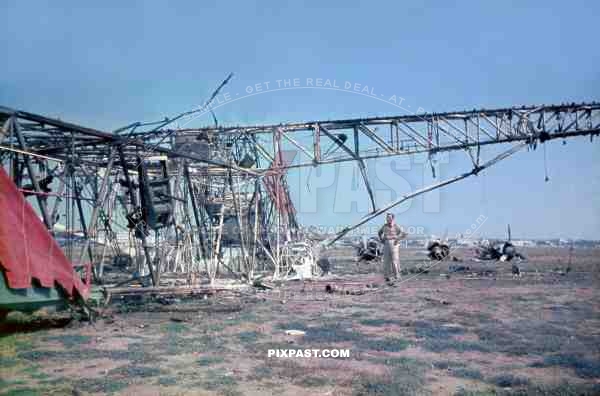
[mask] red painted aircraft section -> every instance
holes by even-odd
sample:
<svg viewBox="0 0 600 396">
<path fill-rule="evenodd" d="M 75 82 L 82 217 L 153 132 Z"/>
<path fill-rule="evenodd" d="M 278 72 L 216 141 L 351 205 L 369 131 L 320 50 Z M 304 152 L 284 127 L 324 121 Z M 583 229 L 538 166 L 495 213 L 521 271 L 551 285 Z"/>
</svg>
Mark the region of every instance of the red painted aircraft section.
<svg viewBox="0 0 600 396">
<path fill-rule="evenodd" d="M 58 284 L 71 297 L 78 295 L 87 298 L 89 291 L 89 267 L 86 271 L 88 278 L 86 284 L 82 281 L 65 255 L 36 213 L 0 165 L 0 266 L 4 271 L 10 289 L 24 289 L 32 287 L 32 279 L 37 279 L 41 286 L 51 288 Z"/>
</svg>

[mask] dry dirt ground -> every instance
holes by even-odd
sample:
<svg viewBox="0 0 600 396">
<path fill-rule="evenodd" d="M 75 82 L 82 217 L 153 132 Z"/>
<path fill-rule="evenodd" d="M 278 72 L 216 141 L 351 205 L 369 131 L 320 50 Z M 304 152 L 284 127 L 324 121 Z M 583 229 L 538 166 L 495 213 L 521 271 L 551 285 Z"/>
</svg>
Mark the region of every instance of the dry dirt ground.
<svg viewBox="0 0 600 396">
<path fill-rule="evenodd" d="M 405 274 L 402 281 L 388 287 L 377 273 L 378 264 L 355 265 L 344 251 L 335 252 L 333 276 L 311 283 L 289 282 L 283 292 L 252 292 L 233 297 L 216 296 L 206 299 L 191 299 L 167 305 L 151 299 L 111 304 L 94 324 L 72 322 L 65 327 L 43 317 L 25 318 L 11 314 L 0 338 L 0 395 L 99 395 L 103 394 L 142 395 L 437 395 L 485 395 L 508 394 L 539 395 L 600 395 L 600 250 L 575 250 L 568 274 L 568 249 L 529 249 L 530 262 L 522 264 L 524 276 L 513 279 L 510 264 L 482 264 L 469 261 L 441 263 L 423 274 Z M 349 348 L 350 358 L 268 358 L 268 349 L 314 349 Z M 413 268 L 425 260 L 413 252 L 405 251 L 403 268 Z M 449 273 L 449 265 L 468 265 L 468 271 Z M 285 335 L 288 329 L 304 330 L 305 336 Z M 327 283 L 335 288 L 333 293 L 324 293 Z M 19 332 L 32 326 L 38 327 L 35 331 Z"/>
</svg>

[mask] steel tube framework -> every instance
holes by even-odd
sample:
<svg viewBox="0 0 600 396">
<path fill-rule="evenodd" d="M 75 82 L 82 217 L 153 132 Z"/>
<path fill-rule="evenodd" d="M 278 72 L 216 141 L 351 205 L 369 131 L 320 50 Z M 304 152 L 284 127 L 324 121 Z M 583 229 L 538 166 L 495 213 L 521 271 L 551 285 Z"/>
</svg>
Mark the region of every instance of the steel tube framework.
<svg viewBox="0 0 600 396">
<path fill-rule="evenodd" d="M 439 152 L 476 149 L 482 146 L 523 141 L 543 142 L 548 140 L 598 134 L 600 130 L 600 103 L 527 106 L 487 110 L 479 110 L 357 119 L 303 122 L 274 125 L 239 126 L 211 128 L 183 129 L 177 132 L 183 135 L 192 135 L 200 133 L 257 135 L 271 134 L 278 128 L 289 143 L 289 149 L 298 149 L 299 160 L 287 167 L 292 168 L 421 153 L 435 154 Z M 343 141 L 343 149 L 324 153 L 321 149 L 323 141 L 339 145 Z M 354 150 L 350 150 L 347 145 L 354 146 Z"/>
<path fill-rule="evenodd" d="M 124 251 L 132 257 L 139 279 L 149 278 L 155 287 L 161 283 L 161 273 L 176 271 L 200 272 L 201 268 L 212 282 L 222 268 L 251 277 L 258 266 L 273 268 L 276 275 L 285 274 L 290 268 L 286 263 L 289 244 L 302 239 L 284 174 L 291 169 L 353 161 L 357 163 L 371 201 L 373 217 L 383 211 L 376 209 L 365 160 L 422 153 L 430 155 L 447 151 L 465 151 L 473 163 L 472 169 L 456 180 L 475 174 L 490 163 L 480 160 L 482 146 L 511 144 L 535 146 L 548 140 L 600 135 L 600 103 L 589 103 L 512 107 L 499 109 L 293 123 L 271 125 L 206 127 L 189 129 L 167 129 L 168 122 L 135 123 L 111 133 L 0 106 L 0 162 L 10 169 L 14 182 L 24 193 L 35 196 L 43 220 L 49 229 L 54 229 L 62 212 L 70 237 L 77 233 L 73 226 L 77 217 L 85 243 L 79 253 L 80 261 L 86 253 L 98 267 L 100 276 L 107 246 L 113 246 L 117 255 Z M 129 251 L 113 230 L 119 227 L 129 234 Z M 96 254 L 90 243 L 100 241 L 98 230 L 103 230 L 102 255 Z M 413 193 L 431 191 L 429 186 Z M 59 179 L 50 186 L 51 177 Z M 117 202 L 123 211 L 117 213 Z"/>
</svg>

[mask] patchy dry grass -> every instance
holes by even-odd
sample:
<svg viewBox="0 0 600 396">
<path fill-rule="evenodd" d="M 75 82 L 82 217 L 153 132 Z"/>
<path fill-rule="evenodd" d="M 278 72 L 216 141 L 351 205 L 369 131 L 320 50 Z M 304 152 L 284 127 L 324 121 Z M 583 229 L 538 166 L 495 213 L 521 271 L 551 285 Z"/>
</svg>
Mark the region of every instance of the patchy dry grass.
<svg viewBox="0 0 600 396">
<path fill-rule="evenodd" d="M 163 376 L 165 377 L 160 377 L 157 382 L 159 385 L 168 386 L 176 385 L 177 383 L 177 377 L 173 376 Z"/>
<path fill-rule="evenodd" d="M 105 377 L 103 378 L 83 378 L 77 382 L 76 388 L 85 392 L 102 393 L 112 394 L 113 393 L 118 392 L 124 389 L 129 385 L 128 381 L 123 379 L 119 380 L 113 378 Z"/>
<path fill-rule="evenodd" d="M 528 320 L 514 321 L 509 325 L 500 324 L 488 325 L 481 327 L 475 331 L 481 341 L 487 344 L 491 350 L 518 355 L 532 355 L 550 353 L 569 348 L 572 333 L 562 328 L 545 322 Z"/>
<path fill-rule="evenodd" d="M 432 362 L 432 366 L 437 369 L 446 370 L 452 370 L 458 368 L 462 368 L 466 366 L 466 363 L 462 362 L 453 361 L 445 360 L 438 360 L 440 361 L 436 361 Z"/>
<path fill-rule="evenodd" d="M 237 387 L 237 381 L 234 376 L 229 374 L 225 374 L 221 371 L 215 370 L 209 370 L 205 375 L 203 380 L 195 384 L 202 389 L 211 390 L 221 390 L 221 392 L 231 395 L 238 394 Z"/>
<path fill-rule="evenodd" d="M 358 342 L 365 338 L 365 336 L 359 332 L 352 329 L 348 326 L 346 326 L 338 322 L 315 327 L 310 327 L 305 330 L 306 333 L 302 341 L 308 344 L 332 344 L 338 342 Z"/>
<path fill-rule="evenodd" d="M 310 376 L 306 376 L 294 381 L 294 384 L 304 387 L 310 388 L 315 387 L 322 387 L 331 384 L 332 380 L 326 377 Z"/>
<path fill-rule="evenodd" d="M 18 351 L 27 350 L 32 348 L 32 342 L 31 335 L 27 334 L 11 334 L 13 335 L 0 336 L 0 357 L 6 359 L 15 357 Z"/>
<path fill-rule="evenodd" d="M 125 365 L 111 370 L 106 374 L 110 377 L 117 378 L 143 378 L 159 376 L 164 374 L 164 370 L 155 367 L 134 365 Z"/>
<path fill-rule="evenodd" d="M 246 393 L 361 395 L 443 394 L 474 395 L 599 395 L 600 361 L 600 286 L 598 277 L 527 277 L 517 280 L 510 279 L 510 268 L 498 266 L 495 279 L 463 280 L 456 274 L 449 280 L 438 275 L 445 268 L 433 268 L 429 274 L 391 288 L 370 289 L 365 295 L 332 296 L 320 291 L 315 301 L 278 300 L 257 298 L 192 300 L 164 306 L 149 298 L 113 307 L 113 321 L 100 320 L 93 326 L 70 327 L 65 329 L 46 328 L 31 333 L 0 336 L 0 395 L 66 395 L 77 391 L 96 395 L 141 393 L 135 387 L 145 386 L 163 394 L 201 393 L 235 395 Z M 350 359 L 310 358 L 303 359 L 267 358 L 268 349 L 350 349 Z M 347 276 L 351 282 L 382 283 L 379 275 Z M 292 336 L 285 333 L 289 329 L 304 330 L 305 336 Z M 289 289 L 303 287 L 297 283 L 289 283 Z M 506 269 L 509 278 L 501 279 Z"/>
<path fill-rule="evenodd" d="M 364 350 L 378 351 L 393 352 L 398 352 L 403 350 L 407 348 L 411 343 L 405 339 L 400 338 L 396 338 L 386 337 L 388 338 L 372 339 L 364 339 L 357 344 Z"/>
<path fill-rule="evenodd" d="M 518 387 L 529 384 L 529 379 L 524 377 L 517 376 L 510 374 L 501 374 L 491 378 L 489 381 L 499 387 L 504 388 L 513 388 Z"/>
<path fill-rule="evenodd" d="M 246 379 L 250 381 L 258 381 L 273 377 L 273 368 L 269 365 L 259 365 L 254 367 L 253 366 L 252 372 L 248 375 L 247 375 Z"/>
<path fill-rule="evenodd" d="M 493 350 L 490 346 L 485 343 L 481 342 L 463 341 L 452 338 L 444 339 L 446 338 L 426 338 L 421 344 L 423 348 L 433 352 L 443 353 L 448 351 L 465 352 L 473 351 L 482 352 L 492 352 Z"/>
<path fill-rule="evenodd" d="M 352 383 L 353 395 L 410 395 L 419 394 L 423 389 L 425 382 L 424 376 L 427 369 L 427 364 L 415 359 L 405 358 L 387 358 L 385 359 L 376 359 L 373 361 L 383 364 L 388 368 L 388 372 L 382 376 L 374 376 L 360 375 Z"/>
<path fill-rule="evenodd" d="M 360 324 L 367 326 L 378 327 L 380 327 L 388 325 L 401 325 L 405 322 L 403 322 L 399 320 L 391 319 L 377 318 L 375 319 L 365 319 L 360 321 Z"/>
<path fill-rule="evenodd" d="M 531 367 L 543 367 L 560 366 L 568 368 L 572 368 L 577 375 L 582 378 L 600 378 L 600 359 L 588 359 L 580 355 L 570 354 L 558 354 L 556 355 L 552 355 L 546 356 L 542 362 L 534 362 Z"/>
<path fill-rule="evenodd" d="M 162 327 L 164 327 L 164 331 L 168 333 L 169 336 L 171 336 L 189 332 L 189 329 L 187 325 L 183 323 L 175 322 L 169 322 Z"/>
<path fill-rule="evenodd" d="M 19 385 L 25 385 L 26 383 L 25 381 L 21 380 L 12 380 L 0 378 L 0 389 L 3 389 L 10 386 Z"/>
<path fill-rule="evenodd" d="M 471 379 L 478 380 L 483 380 L 484 376 L 483 375 L 480 371 L 475 369 L 462 367 L 459 367 L 450 371 L 450 374 L 455 377 Z"/>
<path fill-rule="evenodd" d="M 237 337 L 241 343 L 255 343 L 258 339 L 262 337 L 262 334 L 255 331 L 249 331 L 245 332 L 237 333 Z"/>
<path fill-rule="evenodd" d="M 567 382 L 553 385 L 537 384 L 530 385 L 517 391 L 512 391 L 511 394 L 521 396 L 592 396 L 600 394 L 600 384 L 586 384 L 578 383 L 576 384 Z"/>
<path fill-rule="evenodd" d="M 556 384 L 532 384 L 516 389 L 507 389 L 507 390 L 492 388 L 484 390 L 471 390 L 463 388 L 456 392 L 453 396 L 595 396 L 600 394 L 600 384 L 588 384 L 563 382 Z"/>
<path fill-rule="evenodd" d="M 297 330 L 302 330 L 304 331 L 308 329 L 308 326 L 306 322 L 294 321 L 290 321 L 292 322 L 281 322 L 276 325 L 276 329 L 277 328 L 281 330 L 288 330 L 292 329 Z"/>
<path fill-rule="evenodd" d="M 84 344 L 88 344 L 92 338 L 91 336 L 75 334 L 65 334 L 63 335 L 50 336 L 46 338 L 49 341 L 57 341 L 63 344 L 64 347 L 68 348 L 72 348 L 80 346 Z"/>
<path fill-rule="evenodd" d="M 225 362 L 225 359 L 221 356 L 203 356 L 197 360 L 197 364 L 201 366 L 208 366 Z"/>
</svg>

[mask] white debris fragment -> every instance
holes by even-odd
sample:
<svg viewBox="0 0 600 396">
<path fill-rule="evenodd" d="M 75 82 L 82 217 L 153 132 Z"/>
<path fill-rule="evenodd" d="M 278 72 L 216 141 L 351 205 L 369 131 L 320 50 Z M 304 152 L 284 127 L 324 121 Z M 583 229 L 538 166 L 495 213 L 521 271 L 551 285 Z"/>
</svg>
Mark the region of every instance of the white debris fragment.
<svg viewBox="0 0 600 396">
<path fill-rule="evenodd" d="M 299 330 L 290 329 L 285 331 L 286 335 L 297 336 L 305 335 L 305 331 Z"/>
</svg>

